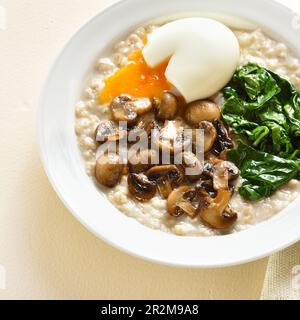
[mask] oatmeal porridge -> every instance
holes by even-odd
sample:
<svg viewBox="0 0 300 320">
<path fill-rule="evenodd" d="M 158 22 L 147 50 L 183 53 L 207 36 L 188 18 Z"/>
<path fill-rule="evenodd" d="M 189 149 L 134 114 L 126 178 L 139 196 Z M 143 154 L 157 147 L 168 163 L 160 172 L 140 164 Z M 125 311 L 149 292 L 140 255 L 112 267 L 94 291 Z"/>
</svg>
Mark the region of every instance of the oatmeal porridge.
<svg viewBox="0 0 300 320">
<path fill-rule="evenodd" d="M 271 129 L 268 139 L 274 138 L 275 133 L 274 124 L 264 119 L 263 125 L 254 125 L 246 113 L 242 122 L 238 115 L 227 111 L 229 103 L 237 96 L 228 96 L 236 90 L 234 81 L 232 85 L 228 90 L 221 90 L 210 99 L 210 103 L 221 106 L 226 105 L 222 112 L 224 125 L 233 137 L 235 146 L 240 135 L 249 142 L 256 152 L 264 152 L 270 154 L 270 162 L 275 163 L 281 156 L 292 169 L 285 181 L 281 180 L 276 189 L 270 190 L 264 185 L 257 187 L 248 173 L 246 166 L 250 160 L 245 158 L 243 163 L 235 159 L 236 154 L 232 153 L 230 157 L 241 172 L 241 176 L 231 183 L 230 189 L 233 194 L 230 198 L 230 211 L 226 214 L 235 221 L 227 228 L 214 228 L 210 218 L 206 221 L 204 215 L 201 220 L 198 215 L 181 214 L 173 215 L 168 212 L 169 194 L 165 197 L 153 187 L 154 183 L 150 181 L 147 185 L 148 199 L 143 201 L 130 191 L 127 168 L 120 165 L 118 171 L 113 173 L 118 177 L 118 184 L 105 181 L 100 187 L 110 201 L 123 213 L 149 227 L 182 236 L 208 236 L 219 235 L 231 232 L 237 232 L 270 218 L 290 204 L 300 194 L 300 183 L 292 173 L 295 169 L 292 155 L 296 155 L 298 150 L 292 150 L 287 136 L 282 148 L 275 151 L 268 146 L 263 140 Z M 95 133 L 102 120 L 112 121 L 111 114 L 112 102 L 107 99 L 101 101 L 100 96 L 111 77 L 124 69 L 123 68 L 131 64 L 132 56 L 143 49 L 150 34 L 162 26 L 150 25 L 139 28 L 125 39 L 116 44 L 111 57 L 102 57 L 98 60 L 83 92 L 81 101 L 77 104 L 75 113 L 76 119 L 76 134 L 87 172 L 91 177 L 95 177 L 95 168 L 99 150 L 99 142 L 95 137 Z M 290 51 L 285 44 L 277 42 L 269 37 L 260 30 L 251 31 L 234 30 L 240 49 L 239 67 L 250 66 L 251 72 L 259 72 L 265 76 L 270 76 L 264 70 L 271 70 L 275 74 L 287 80 L 298 89 L 300 88 L 300 61 Z M 248 80 L 250 75 L 244 76 L 245 69 L 239 69 L 234 77 Z M 205 161 L 221 161 L 225 160 L 222 155 L 220 160 L 210 155 L 205 155 Z M 147 100 L 139 101 L 143 108 L 148 108 Z M 101 173 L 96 180 L 101 183 L 106 177 Z M 161 82 L 164 92 L 170 89 Z M 122 94 L 131 96 L 133 92 L 121 92 Z M 270 175 L 270 171 L 264 172 L 260 176 Z M 254 97 L 247 105 L 254 105 Z M 211 119 L 204 119 L 212 122 L 215 126 L 219 126 Z M 116 91 L 111 98 L 114 98 L 120 93 Z M 226 191 L 222 190 L 218 192 L 226 196 Z M 278 111 L 277 118 L 281 118 Z M 247 119 L 247 126 L 243 126 Z M 231 126 L 234 132 L 231 134 Z M 262 113 L 260 120 L 264 117 Z M 173 192 L 176 188 L 172 186 Z M 137 183 L 136 179 L 133 184 Z"/>
</svg>

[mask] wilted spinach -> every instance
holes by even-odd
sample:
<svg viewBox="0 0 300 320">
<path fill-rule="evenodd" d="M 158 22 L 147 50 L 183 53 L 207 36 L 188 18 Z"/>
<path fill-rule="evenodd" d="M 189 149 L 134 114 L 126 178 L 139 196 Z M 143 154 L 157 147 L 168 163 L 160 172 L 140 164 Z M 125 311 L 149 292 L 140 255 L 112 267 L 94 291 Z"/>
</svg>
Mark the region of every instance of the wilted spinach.
<svg viewBox="0 0 300 320">
<path fill-rule="evenodd" d="M 234 133 L 240 136 L 247 144 L 240 141 L 236 149 L 229 152 L 229 157 L 240 169 L 244 182 L 239 191 L 244 198 L 255 201 L 270 195 L 291 179 L 300 177 L 300 95 L 296 88 L 286 80 L 273 72 L 252 63 L 249 63 L 236 71 L 230 83 L 224 90 L 225 103 L 222 109 L 223 120 L 232 128 Z"/>
<path fill-rule="evenodd" d="M 240 141 L 238 141 L 237 148 L 229 151 L 228 156 L 229 160 L 235 163 L 240 169 L 242 178 L 244 180 L 242 185 L 239 189 L 239 193 L 245 198 L 252 201 L 260 200 L 270 195 L 283 185 L 298 175 L 300 171 L 300 161 L 296 160 L 290 160 L 286 159 L 256 150 Z"/>
<path fill-rule="evenodd" d="M 250 63 L 237 70 L 228 86 L 224 90 L 225 102 L 222 111 L 223 120 L 233 128 L 234 133 L 242 136 L 255 149 L 283 157 L 291 159 L 298 157 L 300 146 L 300 95 L 296 88 L 286 80 L 274 73 L 253 63 Z"/>
</svg>

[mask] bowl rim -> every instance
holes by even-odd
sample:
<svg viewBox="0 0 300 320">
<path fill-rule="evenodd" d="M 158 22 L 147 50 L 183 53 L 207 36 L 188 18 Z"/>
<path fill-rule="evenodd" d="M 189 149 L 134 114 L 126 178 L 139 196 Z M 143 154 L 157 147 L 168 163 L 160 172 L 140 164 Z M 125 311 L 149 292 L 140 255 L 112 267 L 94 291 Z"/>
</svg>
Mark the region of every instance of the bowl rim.
<svg viewBox="0 0 300 320">
<path fill-rule="evenodd" d="M 114 247 L 131 255 L 153 262 L 161 264 L 179 267 L 200 268 L 223 267 L 236 265 L 250 262 L 267 256 L 291 245 L 300 239 L 300 234 L 296 237 L 294 232 L 292 237 L 287 237 L 277 244 L 273 244 L 272 248 L 258 250 L 256 254 L 252 253 L 247 256 L 242 256 L 229 259 L 222 261 L 211 259 L 207 261 L 185 261 L 177 258 L 171 257 L 156 256 L 148 252 L 144 253 L 126 245 L 121 242 L 111 238 L 99 231 L 98 227 L 90 225 L 77 211 L 73 204 L 66 197 L 61 187 L 53 175 L 53 170 L 49 164 L 49 152 L 46 147 L 44 125 L 45 100 L 51 77 L 58 65 L 59 61 L 66 51 L 76 39 L 80 33 L 89 28 L 89 26 L 99 19 L 105 14 L 109 14 L 115 10 L 121 9 L 132 3 L 139 1 L 144 3 L 148 0 L 121 0 L 105 8 L 81 27 L 79 29 L 65 45 L 56 58 L 50 69 L 49 73 L 43 87 L 39 102 L 38 117 L 38 140 L 40 155 L 46 174 L 53 188 L 60 199 L 71 213 L 90 231 L 95 235 Z M 160 234 L 160 238 L 165 239 L 172 238 L 172 242 L 178 242 L 178 240 L 195 238 L 200 239 L 197 237 L 180 237 L 167 234 L 160 231 L 151 229 L 142 225 L 138 224 L 145 234 Z M 253 0 L 253 5 L 259 3 L 269 6 L 272 6 L 272 10 L 280 11 L 290 15 L 293 11 L 279 3 L 272 0 Z M 216 237 L 201 238 L 203 245 L 213 239 L 219 243 L 221 238 L 223 239 L 235 237 L 238 233 L 226 236 Z M 265 224 L 272 225 L 272 221 L 268 220 L 250 229 L 263 229 Z M 296 207 L 296 200 L 288 208 Z M 250 230 L 240 231 L 240 233 L 247 234 Z M 279 220 L 272 218 L 273 222 Z M 300 230 L 298 226 L 297 232 Z M 133 220 L 132 218 L 127 218 Z"/>
</svg>

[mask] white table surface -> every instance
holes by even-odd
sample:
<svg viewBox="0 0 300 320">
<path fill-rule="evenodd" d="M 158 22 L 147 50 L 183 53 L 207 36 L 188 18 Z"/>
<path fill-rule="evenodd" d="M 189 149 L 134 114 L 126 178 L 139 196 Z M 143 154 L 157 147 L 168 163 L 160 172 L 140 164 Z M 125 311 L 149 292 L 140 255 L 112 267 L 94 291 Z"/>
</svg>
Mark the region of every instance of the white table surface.
<svg viewBox="0 0 300 320">
<path fill-rule="evenodd" d="M 64 44 L 81 25 L 114 0 L 0 0 L 0 7 L 5 8 L 7 20 L 6 31 L 0 21 L 0 166 L 0 278 L 6 270 L 6 282 L 0 281 L 0 299 L 71 299 L 85 298 L 94 299 L 164 299 L 216 299 L 220 298 L 247 299 L 259 299 L 265 274 L 267 259 L 241 266 L 222 269 L 199 270 L 179 269 L 153 264 L 131 257 L 109 246 L 91 234 L 73 218 L 56 196 L 45 175 L 38 155 L 36 131 L 36 116 L 40 91 L 50 65 Z M 280 0 L 286 4 L 297 5 L 299 1 Z M 4 10 L 0 10 L 0 20 L 2 15 Z"/>
</svg>

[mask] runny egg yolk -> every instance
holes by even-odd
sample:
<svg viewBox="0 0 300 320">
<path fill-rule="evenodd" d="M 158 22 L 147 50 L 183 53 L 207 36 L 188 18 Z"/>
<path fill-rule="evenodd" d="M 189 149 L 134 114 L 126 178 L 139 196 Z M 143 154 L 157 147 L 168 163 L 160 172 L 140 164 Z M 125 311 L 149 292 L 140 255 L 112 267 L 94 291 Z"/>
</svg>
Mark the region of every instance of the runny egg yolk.
<svg viewBox="0 0 300 320">
<path fill-rule="evenodd" d="M 128 94 L 136 98 L 146 97 L 150 98 L 154 97 L 160 99 L 162 96 L 164 91 L 172 88 L 172 85 L 167 80 L 165 76 L 165 71 L 168 65 L 169 59 L 154 68 L 149 67 L 145 61 L 141 50 L 138 50 L 130 55 L 128 64 L 120 69 L 114 74 L 106 79 L 104 82 L 105 85 L 100 94 L 100 102 L 105 103 L 109 103 L 117 96 L 121 94 Z"/>
</svg>

